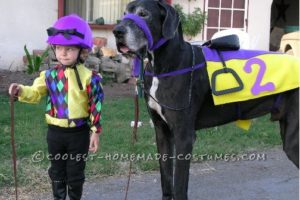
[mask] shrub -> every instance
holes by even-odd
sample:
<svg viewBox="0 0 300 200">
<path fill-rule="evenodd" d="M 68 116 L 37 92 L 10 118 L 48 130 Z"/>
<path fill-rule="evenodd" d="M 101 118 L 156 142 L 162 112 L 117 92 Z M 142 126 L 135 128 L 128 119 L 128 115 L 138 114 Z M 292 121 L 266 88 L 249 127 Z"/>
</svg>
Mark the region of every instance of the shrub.
<svg viewBox="0 0 300 200">
<path fill-rule="evenodd" d="M 202 31 L 202 30 L 207 18 L 206 13 L 202 11 L 199 7 L 195 7 L 194 11 L 191 13 L 186 14 L 186 13 L 183 12 L 183 8 L 182 6 L 178 4 L 174 4 L 174 7 L 175 9 L 178 13 L 180 17 L 181 23 L 182 23 L 183 33 L 188 36 L 194 37 L 195 36 Z"/>
</svg>

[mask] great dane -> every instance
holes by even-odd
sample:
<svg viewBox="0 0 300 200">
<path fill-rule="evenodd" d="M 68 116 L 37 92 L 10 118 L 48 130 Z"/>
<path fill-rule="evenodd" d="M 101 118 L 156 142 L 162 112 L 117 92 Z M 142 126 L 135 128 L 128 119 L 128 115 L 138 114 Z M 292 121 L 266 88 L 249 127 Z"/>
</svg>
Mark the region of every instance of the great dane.
<svg viewBox="0 0 300 200">
<path fill-rule="evenodd" d="M 283 145 L 283 149 L 290 160 L 297 166 L 299 157 L 299 90 L 295 89 L 282 93 L 280 103 L 276 109 L 271 110 L 278 96 L 272 95 L 252 100 L 218 106 L 214 106 L 206 66 L 175 76 L 144 76 L 144 89 L 146 102 L 155 127 L 157 146 L 158 152 L 162 155 L 167 155 L 170 159 L 159 161 L 160 166 L 162 193 L 162 200 L 170 199 L 183 200 L 187 199 L 190 163 L 190 159 L 179 159 L 179 154 L 182 158 L 192 153 L 193 145 L 196 138 L 195 131 L 201 129 L 221 125 L 241 119 L 250 119 L 270 113 L 272 121 L 279 121 Z M 127 56 L 147 57 L 153 63 L 146 66 L 146 71 L 157 75 L 170 73 L 204 62 L 204 57 L 201 46 L 192 46 L 184 41 L 179 17 L 173 7 L 160 0 L 137 0 L 128 4 L 124 16 L 132 15 L 137 16 L 144 21 L 149 30 L 147 34 L 143 29 L 141 24 L 128 18 L 124 18 L 113 30 L 116 40 L 118 51 Z M 165 41 L 153 48 L 156 44 L 161 42 L 162 37 Z M 239 115 L 237 115 L 237 104 L 239 108 Z M 148 40 L 152 40 L 153 44 Z"/>
</svg>

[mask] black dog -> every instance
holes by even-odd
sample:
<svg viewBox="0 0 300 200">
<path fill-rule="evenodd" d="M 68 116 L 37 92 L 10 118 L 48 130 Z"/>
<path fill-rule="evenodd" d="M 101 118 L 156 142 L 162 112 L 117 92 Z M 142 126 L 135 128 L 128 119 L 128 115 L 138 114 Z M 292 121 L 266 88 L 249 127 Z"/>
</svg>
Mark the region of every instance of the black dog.
<svg viewBox="0 0 300 200">
<path fill-rule="evenodd" d="M 224 124 L 241 119 L 251 119 L 271 112 L 273 120 L 279 121 L 284 150 L 290 160 L 297 166 L 299 162 L 299 90 L 295 89 L 280 94 L 281 98 L 280 105 L 276 106 L 276 109 L 270 110 L 274 105 L 278 95 L 272 95 L 252 100 L 218 106 L 214 106 L 206 66 L 177 76 L 160 77 L 145 76 L 144 91 L 150 114 L 155 126 L 157 145 L 159 153 L 176 159 L 160 160 L 161 183 L 163 195 L 162 199 L 175 199 L 182 200 L 187 199 L 190 160 L 178 158 L 179 154 L 183 157 L 192 153 L 193 144 L 195 140 L 195 130 Z M 147 65 L 146 70 L 157 75 L 175 71 L 204 62 L 204 56 L 200 46 L 192 46 L 183 40 L 182 31 L 178 15 L 174 9 L 163 1 L 153 0 L 140 0 L 129 3 L 125 14 L 132 14 L 137 15 L 145 21 L 152 35 L 154 44 L 162 38 L 168 40 L 155 50 L 149 47 L 149 38 L 137 23 L 129 19 L 125 19 L 115 27 L 114 31 L 118 50 L 125 55 L 137 55 L 142 58 L 146 56 L 153 61 L 153 66 Z M 239 110 L 239 116 L 237 112 L 237 106 Z"/>
</svg>

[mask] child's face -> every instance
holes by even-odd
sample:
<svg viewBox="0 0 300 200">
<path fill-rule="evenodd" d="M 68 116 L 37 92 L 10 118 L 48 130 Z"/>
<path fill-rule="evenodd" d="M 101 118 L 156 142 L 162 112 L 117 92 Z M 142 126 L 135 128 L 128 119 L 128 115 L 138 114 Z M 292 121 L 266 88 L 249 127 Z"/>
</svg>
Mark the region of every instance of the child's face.
<svg viewBox="0 0 300 200">
<path fill-rule="evenodd" d="M 57 60 L 62 64 L 68 66 L 73 65 L 77 60 L 80 49 L 78 47 L 74 46 L 66 46 L 56 45 L 55 48 L 55 52 Z"/>
</svg>

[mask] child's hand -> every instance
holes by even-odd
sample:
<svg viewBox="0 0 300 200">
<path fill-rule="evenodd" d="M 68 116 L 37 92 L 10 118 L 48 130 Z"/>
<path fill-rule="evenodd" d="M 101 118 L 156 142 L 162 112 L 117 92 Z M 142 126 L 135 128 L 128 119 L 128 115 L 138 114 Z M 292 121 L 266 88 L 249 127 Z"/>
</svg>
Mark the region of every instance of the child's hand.
<svg viewBox="0 0 300 200">
<path fill-rule="evenodd" d="M 21 92 L 21 87 L 16 83 L 12 83 L 9 88 L 9 95 L 12 95 L 13 93 L 13 96 L 18 97 Z"/>
<path fill-rule="evenodd" d="M 95 133 L 92 133 L 90 137 L 90 140 L 89 151 L 93 153 L 97 152 L 98 148 L 99 140 L 99 134 Z"/>
</svg>

